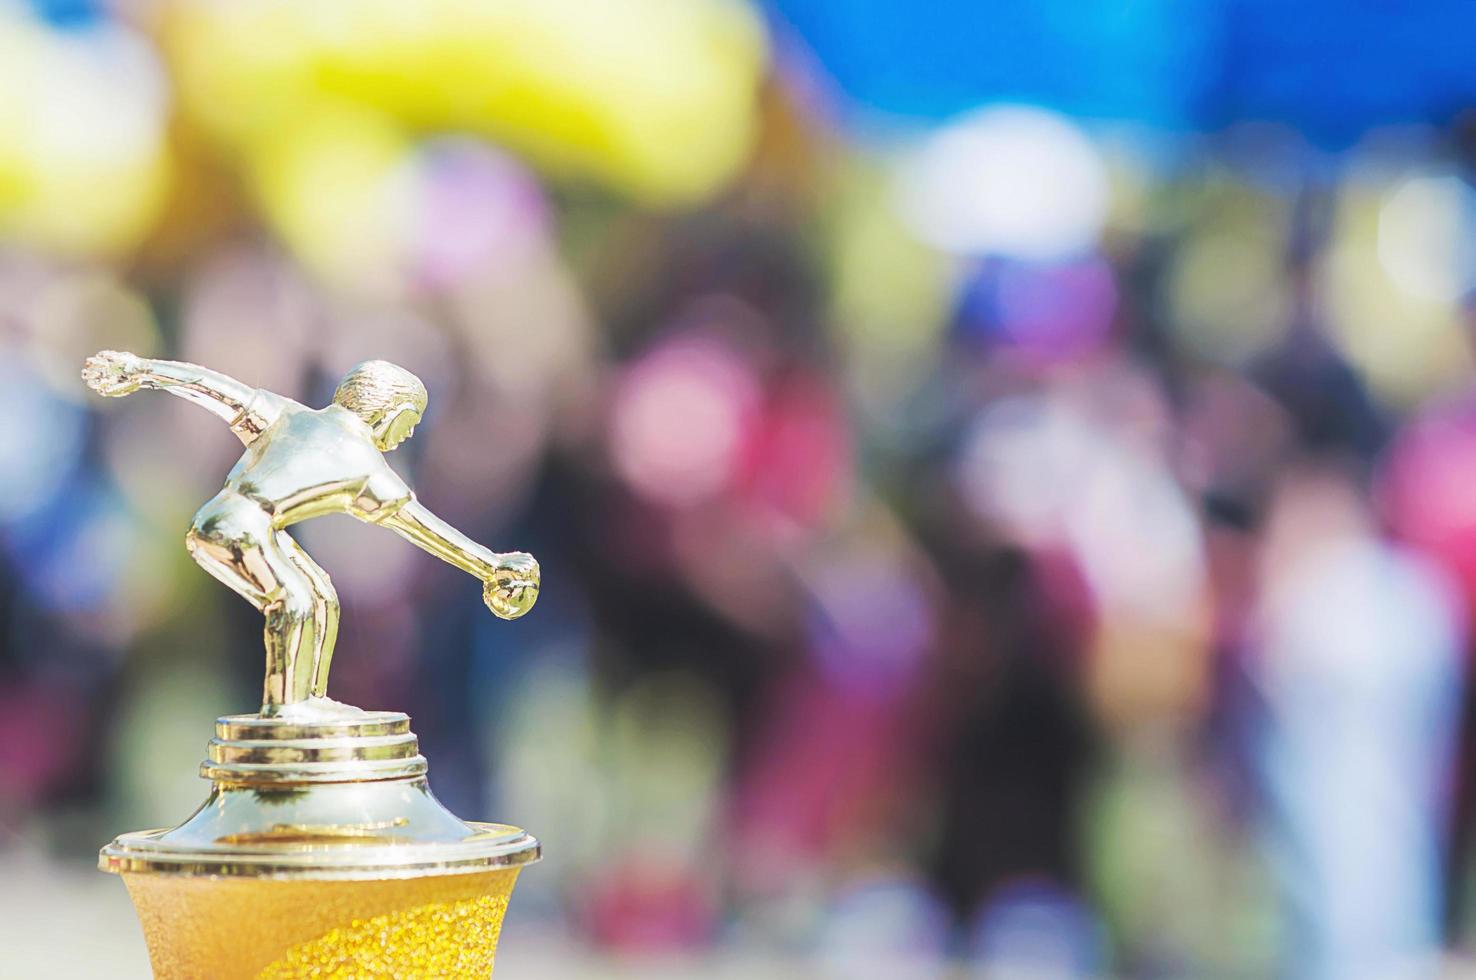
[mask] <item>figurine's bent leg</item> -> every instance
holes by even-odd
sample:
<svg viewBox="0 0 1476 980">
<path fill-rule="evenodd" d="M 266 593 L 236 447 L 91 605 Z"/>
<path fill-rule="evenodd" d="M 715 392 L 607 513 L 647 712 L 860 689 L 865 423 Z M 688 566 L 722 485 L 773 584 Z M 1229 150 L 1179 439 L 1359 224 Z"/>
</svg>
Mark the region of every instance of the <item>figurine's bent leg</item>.
<svg viewBox="0 0 1476 980">
<path fill-rule="evenodd" d="M 311 692 L 314 697 L 326 697 L 328 675 L 339 625 L 340 608 L 336 592 L 326 572 L 316 564 L 294 539 L 283 530 L 275 533 L 281 550 L 313 586 L 314 618 L 316 642 L 311 654 Z"/>
<path fill-rule="evenodd" d="M 262 713 L 273 714 L 280 705 L 307 700 L 312 690 L 312 652 L 318 642 L 314 585 L 281 549 L 269 516 L 258 504 L 236 494 L 222 493 L 200 509 L 187 536 L 187 546 L 194 560 L 211 575 L 251 602 L 266 615 L 265 638 L 267 661 Z"/>
</svg>

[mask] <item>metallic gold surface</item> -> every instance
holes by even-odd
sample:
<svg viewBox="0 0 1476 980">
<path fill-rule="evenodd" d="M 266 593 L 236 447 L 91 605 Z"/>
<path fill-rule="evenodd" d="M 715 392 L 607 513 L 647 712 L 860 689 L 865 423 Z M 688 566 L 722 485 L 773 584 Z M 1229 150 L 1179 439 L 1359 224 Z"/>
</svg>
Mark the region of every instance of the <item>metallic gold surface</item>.
<svg viewBox="0 0 1476 980">
<path fill-rule="evenodd" d="M 469 978 L 490 976 L 505 909 L 518 872 L 514 869 L 471 874 L 372 881 L 219 880 L 196 877 L 124 874 L 143 926 L 155 975 L 162 980 L 189 978 L 284 980 L 302 978 Z"/>
<path fill-rule="evenodd" d="M 519 869 L 541 857 L 540 842 L 516 826 L 461 821 L 436 800 L 427 782 L 427 765 L 406 714 L 364 710 L 327 699 L 327 678 L 338 625 L 338 601 L 327 576 L 285 531 L 300 521 L 338 512 L 391 528 L 420 547 L 482 579 L 484 600 L 494 613 L 509 620 L 527 612 L 539 594 L 539 565 L 526 553 L 496 554 L 471 541 L 422 507 L 381 455 L 409 436 L 426 408 L 426 390 L 412 374 L 385 362 L 368 361 L 346 375 L 331 406 L 316 410 L 196 366 L 107 351 L 88 359 L 82 377 L 98 393 L 117 397 L 144 388 L 162 388 L 204 407 L 228 422 L 247 448 L 220 492 L 197 512 L 186 540 L 191 554 L 205 570 L 251 602 L 265 614 L 266 676 L 260 713 L 219 718 L 200 770 L 212 787 L 200 809 L 174 828 L 122 834 L 100 851 L 99 868 L 123 876 L 139 914 L 158 978 L 488 977 L 507 901 Z"/>
<path fill-rule="evenodd" d="M 223 490 L 199 509 L 185 540 L 191 555 L 207 572 L 255 605 L 265 616 L 266 672 L 261 715 L 317 720 L 358 713 L 327 698 L 328 674 L 338 629 L 339 603 L 329 577 L 286 532 L 294 524 L 328 514 L 344 514 L 392 529 L 412 543 L 482 580 L 485 604 L 497 615 L 508 620 L 525 614 L 536 601 L 540 585 L 539 564 L 526 553 L 495 553 L 471 540 L 425 508 L 382 455 L 410 436 L 426 409 L 426 389 L 412 373 L 384 361 L 368 361 L 352 369 L 339 386 L 332 404 L 319 410 L 193 364 L 143 358 L 127 352 L 103 351 L 87 359 L 81 376 L 94 391 L 117 398 L 142 389 L 166 390 L 221 417 L 246 446 L 246 451 L 227 476 Z"/>
<path fill-rule="evenodd" d="M 391 779 L 424 775 L 428 766 L 418 750 L 418 739 L 410 730 L 408 716 L 397 712 L 362 712 L 354 716 L 314 723 L 254 715 L 230 716 L 217 720 L 215 737 L 210 741 L 207 760 L 201 764 L 201 776 L 224 784 L 241 783 L 260 785 L 271 783 L 293 784 Z"/>
<path fill-rule="evenodd" d="M 200 773 L 213 783 L 209 796 L 193 815 L 172 829 L 123 833 L 100 851 L 99 868 L 113 873 L 309 880 L 370 880 L 473 873 L 520 867 L 541 857 L 540 843 L 521 829 L 501 824 L 466 823 L 445 809 L 430 791 L 424 761 L 406 715 L 392 712 L 361 712 L 356 716 L 313 721 L 255 716 L 229 716 L 219 719 Z"/>
<path fill-rule="evenodd" d="M 540 860 L 541 844 L 519 828 L 506 825 L 472 823 L 464 825 L 465 833 L 443 839 L 416 839 L 406 817 L 380 822 L 312 824 L 274 823 L 261 829 L 222 835 L 193 847 L 179 836 L 182 828 L 133 832 L 121 835 L 99 852 L 100 870 L 127 875 L 149 874 L 219 878 L 334 881 L 375 880 L 475 873 L 516 868 Z"/>
</svg>

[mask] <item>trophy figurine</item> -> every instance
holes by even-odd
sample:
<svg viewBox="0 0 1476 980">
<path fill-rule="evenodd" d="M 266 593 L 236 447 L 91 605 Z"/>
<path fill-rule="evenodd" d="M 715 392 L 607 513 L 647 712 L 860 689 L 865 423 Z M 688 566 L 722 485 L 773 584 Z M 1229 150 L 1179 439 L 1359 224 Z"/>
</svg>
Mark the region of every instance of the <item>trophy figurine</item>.
<svg viewBox="0 0 1476 980">
<path fill-rule="evenodd" d="M 368 361 L 350 370 L 326 408 L 316 409 L 195 365 L 106 350 L 87 359 L 81 377 L 98 394 L 118 397 L 143 389 L 167 390 L 220 416 L 247 447 L 218 494 L 196 512 L 185 542 L 196 563 L 263 612 L 266 667 L 260 712 L 219 718 L 200 773 L 212 783 L 206 803 L 176 828 L 123 834 L 101 850 L 100 868 L 122 875 L 140 916 L 156 977 L 489 977 L 507 901 L 520 867 L 540 857 L 539 842 L 516 826 L 461 821 L 434 799 L 407 715 L 340 704 L 326 695 L 339 618 L 338 599 L 328 576 L 287 532 L 292 525 L 335 512 L 383 526 L 483 581 L 483 600 L 498 617 L 514 620 L 532 608 L 540 587 L 538 562 L 525 553 L 496 553 L 471 540 L 425 508 L 382 456 L 410 435 L 427 407 L 426 389 L 412 373 L 385 361 Z"/>
</svg>

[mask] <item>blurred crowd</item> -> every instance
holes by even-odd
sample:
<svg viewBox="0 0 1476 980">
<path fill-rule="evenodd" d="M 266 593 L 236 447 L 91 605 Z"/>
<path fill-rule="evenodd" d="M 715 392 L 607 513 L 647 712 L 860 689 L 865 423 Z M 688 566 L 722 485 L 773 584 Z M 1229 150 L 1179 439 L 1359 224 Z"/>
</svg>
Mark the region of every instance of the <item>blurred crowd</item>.
<svg viewBox="0 0 1476 980">
<path fill-rule="evenodd" d="M 1463 113 L 1476 79 L 1428 54 L 1426 113 L 1371 96 L 1366 120 L 1254 71 L 1255 31 L 1175 49 L 1145 27 L 1174 4 L 1069 25 L 1009 2 L 993 14 L 907 14 L 899 4 L 741 6 L 735 0 L 206 2 L 0 3 L 0 855 L 41 852 L 57 867 L 85 867 L 113 833 L 179 821 L 205 793 L 194 773 L 215 715 L 253 708 L 261 677 L 260 616 L 193 566 L 181 537 L 240 449 L 216 419 L 160 396 L 102 403 L 76 378 L 83 356 L 103 347 L 189 360 L 316 405 L 355 361 L 386 358 L 417 372 L 431 392 L 426 424 L 391 459 L 430 507 L 493 549 L 533 551 L 545 570 L 538 609 L 512 625 L 486 615 L 473 581 L 376 529 L 335 517 L 302 525 L 300 541 L 334 577 L 344 608 L 332 697 L 412 713 L 437 793 L 458 814 L 526 825 L 547 847 L 513 902 L 523 928 L 614 955 L 765 949 L 834 977 L 1422 977 L 1476 945 L 1476 705 L 1466 688 L 1476 590 L 1476 119 Z M 1012 17 L 1078 55 L 1095 32 L 1158 70 L 1073 103 L 1066 68 L 1017 50 L 1017 87 L 964 54 L 1008 52 Z M 1228 117 L 1184 118 L 1205 75 Z M 1201 2 L 1183 8 L 1250 15 L 1270 4 Z M 1417 46 L 1442 21 L 1384 39 Z M 1121 66 L 1099 53 L 1079 85 Z M 906 46 L 926 27 L 936 61 Z"/>
</svg>

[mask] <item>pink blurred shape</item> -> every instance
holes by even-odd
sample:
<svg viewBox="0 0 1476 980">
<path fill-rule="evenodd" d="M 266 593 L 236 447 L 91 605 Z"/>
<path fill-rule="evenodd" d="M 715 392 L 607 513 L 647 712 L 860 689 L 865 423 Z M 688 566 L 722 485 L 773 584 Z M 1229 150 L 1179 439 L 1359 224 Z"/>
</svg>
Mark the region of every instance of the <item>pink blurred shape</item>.
<svg viewBox="0 0 1476 980">
<path fill-rule="evenodd" d="M 664 343 L 637 360 L 625 373 L 616 391 L 611 418 L 611 450 L 617 471 L 640 496 L 657 503 L 675 507 L 694 505 L 728 488 L 737 474 L 744 446 L 753 432 L 760 401 L 760 389 L 751 369 L 729 346 L 710 338 L 687 336 Z"/>
</svg>

